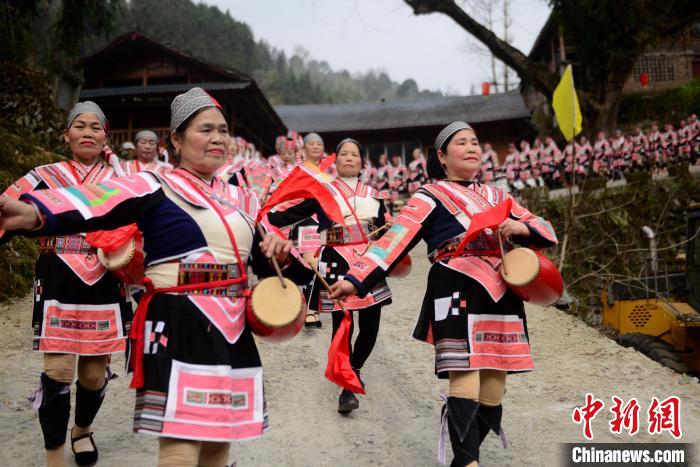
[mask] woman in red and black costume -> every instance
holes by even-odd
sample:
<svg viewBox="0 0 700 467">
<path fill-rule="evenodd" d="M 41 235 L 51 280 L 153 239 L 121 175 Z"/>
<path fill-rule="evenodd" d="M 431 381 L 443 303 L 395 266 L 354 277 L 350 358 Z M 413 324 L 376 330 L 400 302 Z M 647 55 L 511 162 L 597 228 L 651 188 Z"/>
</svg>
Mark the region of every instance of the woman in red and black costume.
<svg viewBox="0 0 700 467">
<path fill-rule="evenodd" d="M 336 150 L 336 168 L 339 176 L 333 181 L 334 195 L 347 226 L 333 223 L 325 214 L 322 207 L 316 199 L 308 199 L 292 206 L 283 206 L 268 215 L 269 223 L 282 228 L 309 220 L 315 215 L 318 220 L 318 230 L 321 234 L 321 247 L 312 259 L 328 283 L 333 284 L 346 274 L 358 253 L 364 251 L 370 240 L 369 235 L 386 223 L 388 213 L 384 200 L 378 191 L 360 182 L 359 178 L 363 163 L 360 143 L 349 138 L 341 141 Z M 343 302 L 345 309 L 358 312 L 359 333 L 353 347 L 349 339 L 351 366 L 359 376 L 361 369 L 373 350 L 378 334 L 382 307 L 391 304 L 391 293 L 385 280 L 379 280 L 363 298 L 353 296 Z M 308 290 L 308 309 L 315 312 L 332 312 L 334 336 L 345 314 L 336 302 L 328 299 L 328 294 L 319 280 L 315 278 Z M 359 401 L 353 392 L 344 388 L 339 397 L 338 412 L 348 413 L 359 407 Z M 350 339 L 354 332 L 350 327 Z"/>
<path fill-rule="evenodd" d="M 146 294 L 140 300 L 131 331 L 131 364 L 134 374 L 131 386 L 137 390 L 133 431 L 160 436 L 159 466 L 227 466 L 230 441 L 260 436 L 267 424 L 261 361 L 250 329 L 246 324 L 245 310 L 250 294 L 246 266 L 250 263 L 258 277 L 275 274 L 267 260 L 274 255 L 290 275 L 305 284 L 312 273 L 303 263 L 290 259 L 291 243 L 271 233 L 261 239 L 255 227 L 259 206 L 255 193 L 248 189 L 235 187 L 213 175 L 224 162 L 229 141 L 228 126 L 218 103 L 199 87 L 176 97 L 172 103 L 171 138 L 183 165 L 172 172 L 143 172 L 94 184 L 26 193 L 18 200 L 0 199 L 0 228 L 36 235 L 65 235 L 83 231 L 114 228 L 136 222 L 144 237 Z"/>
<path fill-rule="evenodd" d="M 125 296 L 124 286 L 99 263 L 95 249 L 88 244 L 80 230 L 68 233 L 43 232 L 39 239 L 39 257 L 36 264 L 34 287 L 33 332 L 33 350 L 44 353 L 44 370 L 40 377 L 40 387 L 31 399 L 38 412 L 47 455 L 47 465 L 64 466 L 64 447 L 70 414 L 70 387 L 74 380 L 77 366 L 75 421 L 71 431 L 71 444 L 78 465 L 88 465 L 96 462 L 98 454 L 92 436 L 91 425 L 104 399 L 110 354 L 126 350 L 126 336 L 132 317 L 132 309 Z M 119 175 L 107 161 L 106 143 L 108 122 L 104 114 L 97 104 L 87 101 L 76 104 L 68 114 L 64 139 L 72 155 L 72 160 L 36 167 L 6 190 L 3 196 L 15 200 L 36 190 L 65 188 L 103 182 Z M 8 241 L 13 235 L 7 232 L 1 241 Z"/>
<path fill-rule="evenodd" d="M 429 176 L 443 179 L 437 183 L 425 185 L 413 195 L 395 219 L 392 228 L 357 259 L 342 280 L 334 284 L 331 299 L 354 295 L 363 296 L 384 279 L 389 271 L 422 239 L 427 243 L 429 257 L 432 263 L 427 281 L 427 289 L 413 335 L 417 339 L 433 343 L 436 351 L 435 372 L 439 378 L 449 378 L 449 392 L 443 414 L 448 416 L 447 426 L 454 454 L 453 466 L 478 466 L 479 446 L 490 430 L 502 436 L 501 421 L 506 374 L 533 370 L 533 362 L 531 357 L 523 301 L 507 288 L 499 272 L 501 259 L 496 231 L 486 230 L 473 239 L 461 253 L 454 251 L 470 225 L 470 217 L 510 198 L 513 206 L 509 217 L 499 226 L 500 235 L 516 243 L 537 248 L 549 247 L 557 242 L 550 224 L 522 207 L 508 194 L 497 188 L 475 182 L 481 167 L 481 149 L 475 133 L 465 122 L 454 122 L 441 131 L 436 140 L 437 155 L 428 160 Z"/>
</svg>

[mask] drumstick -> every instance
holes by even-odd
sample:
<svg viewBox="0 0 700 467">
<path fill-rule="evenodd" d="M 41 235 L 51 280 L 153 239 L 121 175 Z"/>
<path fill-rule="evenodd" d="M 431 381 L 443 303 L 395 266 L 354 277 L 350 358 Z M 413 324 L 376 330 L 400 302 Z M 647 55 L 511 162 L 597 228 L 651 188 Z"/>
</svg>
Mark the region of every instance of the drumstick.
<svg viewBox="0 0 700 467">
<path fill-rule="evenodd" d="M 502 241 L 502 236 L 500 230 L 498 232 L 498 237 L 500 250 L 501 252 L 502 262 L 503 274 L 508 276 L 508 272 L 506 267 L 505 258 L 505 253 Z"/>
<path fill-rule="evenodd" d="M 311 268 L 316 276 L 322 284 L 329 294 L 333 293 L 330 287 L 330 286 L 325 279 L 314 265 L 310 263 L 308 263 Z M 340 307 L 343 311 L 347 311 L 345 307 L 342 302 L 343 301 L 338 300 L 334 300 Z"/>
<path fill-rule="evenodd" d="M 287 285 L 282 274 L 281 269 L 278 263 L 276 258 L 272 255 L 271 260 L 274 269 L 278 277 L 283 288 L 286 289 Z M 266 234 L 261 224 L 259 222 L 256 226 L 260 234 L 263 241 L 266 235 Z M 269 185 L 266 189 L 262 197 L 264 201 L 260 204 L 264 206 L 264 203 L 267 199 L 271 185 Z"/>
<path fill-rule="evenodd" d="M 274 255 L 270 258 L 274 269 L 280 281 L 283 288 L 286 289 L 287 285 L 282 274 L 280 267 Z M 263 241 L 266 235 L 266 234 L 261 224 L 258 223 L 257 226 L 258 231 L 260 234 Z"/>
<path fill-rule="evenodd" d="M 384 224 L 384 225 L 374 230 L 368 234 L 367 233 L 367 238 L 371 237 L 375 234 L 389 227 L 389 224 Z M 361 253 L 357 252 L 361 255 L 364 255 L 368 250 L 371 245 L 371 241 L 369 241 L 364 249 Z"/>
<path fill-rule="evenodd" d="M 388 225 L 390 224 L 385 224 L 380 227 L 367 234 L 367 238 L 371 237 L 390 226 Z"/>
</svg>

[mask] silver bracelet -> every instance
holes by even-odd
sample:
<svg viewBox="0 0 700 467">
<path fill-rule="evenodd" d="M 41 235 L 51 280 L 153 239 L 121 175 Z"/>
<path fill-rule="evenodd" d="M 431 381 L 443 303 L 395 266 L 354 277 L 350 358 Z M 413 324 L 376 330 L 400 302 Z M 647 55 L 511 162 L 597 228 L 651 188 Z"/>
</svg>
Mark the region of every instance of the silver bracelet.
<svg viewBox="0 0 700 467">
<path fill-rule="evenodd" d="M 32 206 L 34 210 L 36 215 L 40 222 L 38 226 L 34 228 L 29 230 L 33 232 L 36 231 L 40 230 L 44 227 L 46 223 L 44 215 L 41 212 L 36 204 L 32 202 L 28 202 L 28 204 Z"/>
</svg>

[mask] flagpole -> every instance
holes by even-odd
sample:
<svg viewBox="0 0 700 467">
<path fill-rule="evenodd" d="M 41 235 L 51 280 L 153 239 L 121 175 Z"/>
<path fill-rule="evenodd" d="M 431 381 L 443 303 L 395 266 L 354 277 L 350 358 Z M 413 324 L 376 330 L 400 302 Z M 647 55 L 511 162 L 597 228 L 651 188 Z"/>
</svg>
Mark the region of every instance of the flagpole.
<svg viewBox="0 0 700 467">
<path fill-rule="evenodd" d="M 573 67 L 569 64 L 566 68 L 570 68 L 572 93 L 573 97 L 572 102 L 572 113 L 571 134 L 571 138 L 569 142 L 571 146 L 573 162 L 571 184 L 569 187 L 569 207 L 565 224 L 565 232 L 561 247 L 561 252 L 559 260 L 559 270 L 563 268 L 569 238 L 570 228 L 572 222 L 574 203 L 574 188 L 576 180 L 577 159 L 575 149 L 576 118 L 577 114 L 576 107 L 577 98 L 576 93 L 573 72 Z"/>
</svg>

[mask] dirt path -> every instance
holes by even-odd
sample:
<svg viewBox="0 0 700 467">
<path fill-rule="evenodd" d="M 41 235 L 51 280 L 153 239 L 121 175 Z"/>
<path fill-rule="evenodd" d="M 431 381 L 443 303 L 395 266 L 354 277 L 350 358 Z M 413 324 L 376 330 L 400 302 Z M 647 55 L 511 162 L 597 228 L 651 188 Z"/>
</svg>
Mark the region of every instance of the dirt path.
<svg viewBox="0 0 700 467">
<path fill-rule="evenodd" d="M 331 321 L 325 317 L 322 330 L 305 331 L 290 342 L 279 345 L 261 344 L 271 429 L 263 438 L 233 445 L 232 458 L 240 466 L 433 466 L 436 461 L 440 405 L 438 394 L 446 388 L 433 375 L 433 348 L 409 337 L 422 296 L 427 265 L 420 245 L 415 252 L 413 274 L 400 282 L 391 282 L 395 303 L 384 310 L 378 343 L 362 374 L 368 388 L 359 410 L 346 418 L 336 413 L 338 390 L 323 378 Z M 700 384 L 682 384 L 678 375 L 630 349 L 622 348 L 573 317 L 552 308 L 528 307 L 528 320 L 537 371 L 510 377 L 505 402 L 504 424 L 511 446 L 504 451 L 493 434 L 482 445 L 483 465 L 516 466 L 557 465 L 559 442 L 582 442 L 581 427 L 571 421 L 572 409 L 582 404 L 587 391 L 607 403 L 593 423 L 595 441 L 627 441 L 628 435 L 613 437 L 607 429 L 611 396 L 618 395 L 626 401 L 635 396 L 640 402 L 641 432 L 630 441 L 674 441 L 669 434 L 651 436 L 646 433 L 646 411 L 651 397 L 665 398 L 674 394 L 682 399 L 683 442 L 697 442 L 700 438 Z M 4 467 L 42 465 L 43 449 L 37 417 L 25 400 L 37 383 L 41 359 L 30 351 L 31 298 L 0 306 L 0 454 Z M 124 356 L 116 357 L 114 367 L 121 377 L 110 384 L 108 396 L 96 422 L 96 440 L 100 447 L 100 465 L 134 467 L 156 465 L 156 439 L 131 433 L 133 396 L 123 369 Z"/>
</svg>

